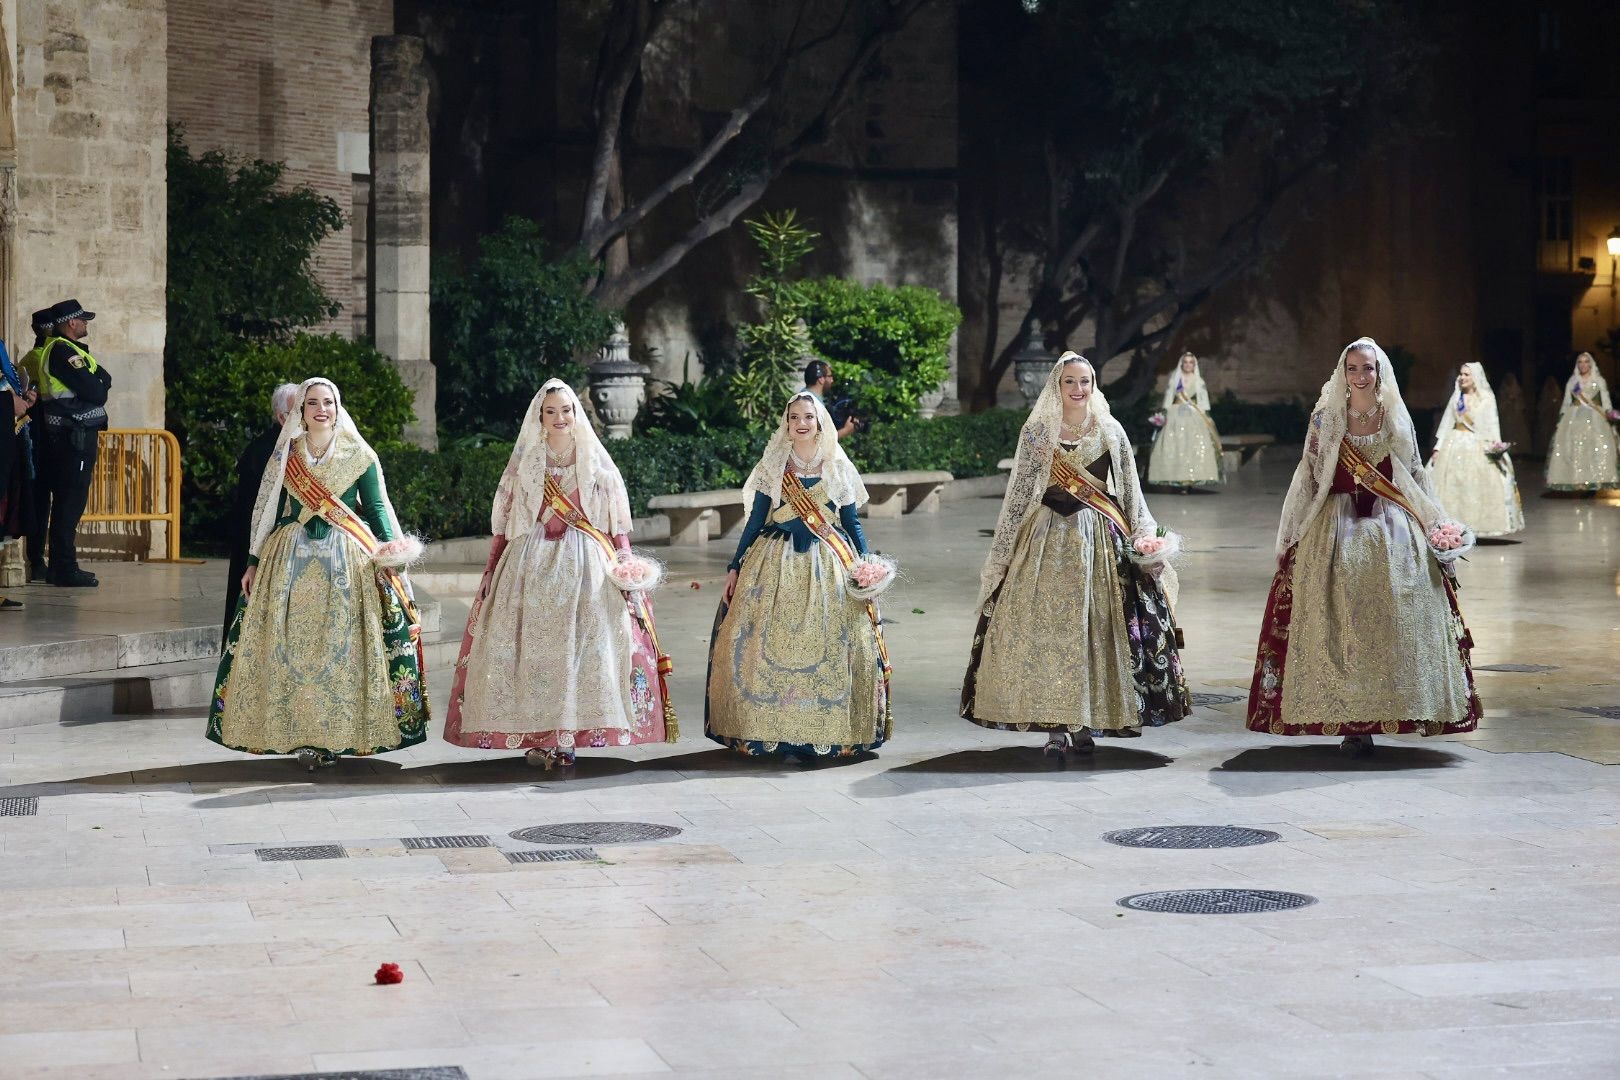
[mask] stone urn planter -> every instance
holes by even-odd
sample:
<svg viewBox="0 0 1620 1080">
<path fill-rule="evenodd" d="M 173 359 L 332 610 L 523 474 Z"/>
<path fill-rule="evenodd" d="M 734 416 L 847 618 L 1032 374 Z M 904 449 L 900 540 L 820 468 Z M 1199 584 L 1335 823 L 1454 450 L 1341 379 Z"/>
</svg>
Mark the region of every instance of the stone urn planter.
<svg viewBox="0 0 1620 1080">
<path fill-rule="evenodd" d="M 1019 351 L 1014 358 L 1015 379 L 1028 407 L 1032 409 L 1046 383 L 1055 359 L 1040 345 L 1032 342 Z"/>
<path fill-rule="evenodd" d="M 931 419 L 935 417 L 941 404 L 945 398 L 946 388 L 943 383 L 937 387 L 923 394 L 919 398 L 917 408 L 917 418 L 922 419 Z"/>
<path fill-rule="evenodd" d="M 623 440 L 631 435 L 634 420 L 646 398 L 646 384 L 651 370 L 630 358 L 630 342 L 624 325 L 619 323 L 601 350 L 599 359 L 588 367 L 588 393 L 597 414 L 603 422 L 606 438 Z"/>
</svg>

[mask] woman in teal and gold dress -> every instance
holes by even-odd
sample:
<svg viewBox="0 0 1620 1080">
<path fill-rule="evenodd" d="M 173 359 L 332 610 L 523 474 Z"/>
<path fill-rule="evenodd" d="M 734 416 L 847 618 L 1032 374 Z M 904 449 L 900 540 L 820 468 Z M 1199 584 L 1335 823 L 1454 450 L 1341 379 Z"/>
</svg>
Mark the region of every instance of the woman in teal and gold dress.
<svg viewBox="0 0 1620 1080">
<path fill-rule="evenodd" d="M 309 769 L 335 764 L 339 755 L 363 756 L 400 749 L 423 741 L 429 715 L 420 645 L 420 624 L 408 581 L 398 569 L 421 552 L 421 544 L 403 533 L 390 503 L 376 454 L 359 433 L 330 380 L 312 378 L 299 388 L 300 407 L 289 414 L 263 477 L 254 510 L 248 569 L 242 579 L 242 597 L 220 662 L 207 733 L 209 740 L 251 754 L 293 754 Z"/>
<path fill-rule="evenodd" d="M 869 553 L 856 511 L 868 498 L 858 472 L 839 446 L 832 420 L 818 398 L 806 392 L 790 399 L 778 429 L 744 488 L 752 510 L 730 566 L 711 641 L 705 728 L 709 738 L 746 755 L 783 754 L 803 758 L 850 755 L 879 748 L 891 735 L 888 663 L 875 598 L 893 578 L 894 565 Z"/>
</svg>

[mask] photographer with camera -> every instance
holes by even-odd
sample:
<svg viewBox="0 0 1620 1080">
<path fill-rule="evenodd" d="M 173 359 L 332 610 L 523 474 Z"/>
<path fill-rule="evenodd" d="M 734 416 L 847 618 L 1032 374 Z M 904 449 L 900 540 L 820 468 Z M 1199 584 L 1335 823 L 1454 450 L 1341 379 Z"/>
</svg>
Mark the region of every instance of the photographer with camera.
<svg viewBox="0 0 1620 1080">
<path fill-rule="evenodd" d="M 865 428 L 866 422 L 854 414 L 852 401 L 847 397 L 836 399 L 830 397 L 836 381 L 831 363 L 821 359 L 816 359 L 809 362 L 804 372 L 805 390 L 822 400 L 836 427 L 836 435 L 841 438 Z"/>
</svg>

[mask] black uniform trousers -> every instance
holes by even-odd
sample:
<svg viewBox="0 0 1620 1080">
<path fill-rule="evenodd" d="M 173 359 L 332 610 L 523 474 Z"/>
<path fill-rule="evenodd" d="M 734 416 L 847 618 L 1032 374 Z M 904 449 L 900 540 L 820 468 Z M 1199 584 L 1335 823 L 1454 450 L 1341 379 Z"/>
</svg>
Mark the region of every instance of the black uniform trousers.
<svg viewBox="0 0 1620 1080">
<path fill-rule="evenodd" d="M 29 430 L 32 444 L 34 476 L 28 495 L 32 501 L 32 516 L 26 536 L 28 560 L 31 568 L 43 568 L 46 563 L 47 546 L 46 541 L 50 512 L 52 483 L 49 462 L 49 450 L 42 410 L 36 410 Z"/>
<path fill-rule="evenodd" d="M 49 479 L 52 506 L 48 532 L 50 548 L 49 559 L 50 577 L 55 580 L 79 570 L 74 536 L 86 507 L 98 453 L 100 427 L 43 425 L 46 450 L 45 474 Z"/>
</svg>

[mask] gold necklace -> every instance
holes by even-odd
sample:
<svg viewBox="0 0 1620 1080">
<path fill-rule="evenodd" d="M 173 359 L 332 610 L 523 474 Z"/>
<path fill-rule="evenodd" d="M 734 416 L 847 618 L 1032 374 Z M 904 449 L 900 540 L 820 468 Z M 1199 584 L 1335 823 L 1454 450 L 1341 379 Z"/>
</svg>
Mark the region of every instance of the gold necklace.
<svg viewBox="0 0 1620 1080">
<path fill-rule="evenodd" d="M 1366 424 L 1371 423 L 1382 412 L 1382 405 L 1376 401 L 1370 409 L 1365 412 L 1359 412 L 1349 405 L 1347 399 L 1347 413 L 1350 419 Z"/>
</svg>

